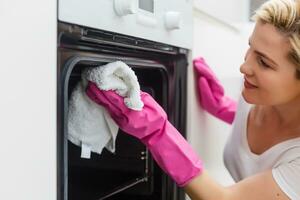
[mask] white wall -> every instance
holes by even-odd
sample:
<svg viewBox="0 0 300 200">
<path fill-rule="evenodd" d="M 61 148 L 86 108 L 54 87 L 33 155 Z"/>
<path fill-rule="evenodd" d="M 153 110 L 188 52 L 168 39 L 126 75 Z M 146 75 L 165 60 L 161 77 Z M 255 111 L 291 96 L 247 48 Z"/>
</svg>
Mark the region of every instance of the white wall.
<svg viewBox="0 0 300 200">
<path fill-rule="evenodd" d="M 239 65 L 243 62 L 244 54 L 246 50 L 252 24 L 248 23 L 237 24 L 233 25 L 224 23 L 214 19 L 202 12 L 194 11 L 194 44 L 192 56 L 194 58 L 200 55 L 204 57 L 223 85 L 225 89 L 226 94 L 236 100 L 240 97 L 241 80 L 242 76 L 239 71 Z M 196 92 L 192 65 L 189 69 L 189 84 L 188 122 L 188 133 L 189 140 L 194 148 L 198 151 L 205 163 L 205 167 L 218 182 L 224 185 L 229 185 L 234 182 L 223 165 L 223 149 L 228 136 L 231 131 L 231 126 L 213 117 L 201 109 L 196 97 Z"/>
<path fill-rule="evenodd" d="M 247 22 L 249 18 L 249 14 L 250 0 L 228 0 L 224 1 L 216 0 L 194 0 L 194 4 L 206 12 L 219 18 L 224 20 L 225 21 L 237 23 L 238 22 Z"/>
<path fill-rule="evenodd" d="M 56 200 L 56 194 L 56 85 L 56 36 L 57 32 L 56 27 L 56 1 L 50 1 L 28 0 L 24 1 L 18 0 L 0 0 L 0 19 L 1 29 L 0 34 L 1 70 L 0 89 L 1 93 L 0 104 L 0 131 L 1 135 L 0 154 L 0 200 Z"/>
</svg>

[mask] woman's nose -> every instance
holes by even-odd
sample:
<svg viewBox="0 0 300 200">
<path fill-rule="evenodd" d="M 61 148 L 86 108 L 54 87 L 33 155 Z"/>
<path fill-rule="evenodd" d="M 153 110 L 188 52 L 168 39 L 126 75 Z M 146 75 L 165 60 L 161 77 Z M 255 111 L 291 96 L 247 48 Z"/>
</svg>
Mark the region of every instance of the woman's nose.
<svg viewBox="0 0 300 200">
<path fill-rule="evenodd" d="M 253 71 L 251 65 L 252 65 L 254 64 L 250 61 L 252 60 L 251 57 L 252 57 L 250 49 L 248 49 L 246 53 L 244 58 L 244 62 L 241 64 L 240 68 L 240 72 L 245 75 L 251 76 L 253 73 Z"/>
<path fill-rule="evenodd" d="M 240 67 L 240 71 L 242 74 L 246 74 L 247 70 L 246 71 L 247 65 L 246 67 L 247 64 L 245 60 L 241 65 Z"/>
</svg>

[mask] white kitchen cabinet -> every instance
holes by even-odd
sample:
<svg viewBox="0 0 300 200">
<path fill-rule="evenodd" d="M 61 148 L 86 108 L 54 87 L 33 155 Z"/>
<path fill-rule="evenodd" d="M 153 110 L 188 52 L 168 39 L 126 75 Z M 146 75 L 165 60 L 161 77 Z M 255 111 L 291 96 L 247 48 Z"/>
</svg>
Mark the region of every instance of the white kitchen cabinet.
<svg viewBox="0 0 300 200">
<path fill-rule="evenodd" d="M 0 88 L 1 92 L 0 105 L 0 131 L 1 135 L 0 156 L 0 199 L 5 200 L 56 200 L 56 97 L 56 8 L 57 10 L 56 1 L 49 1 L 29 0 L 25 1 L 17 0 L 0 0 L 0 20 L 1 28 L 0 35 L 1 69 Z"/>
</svg>

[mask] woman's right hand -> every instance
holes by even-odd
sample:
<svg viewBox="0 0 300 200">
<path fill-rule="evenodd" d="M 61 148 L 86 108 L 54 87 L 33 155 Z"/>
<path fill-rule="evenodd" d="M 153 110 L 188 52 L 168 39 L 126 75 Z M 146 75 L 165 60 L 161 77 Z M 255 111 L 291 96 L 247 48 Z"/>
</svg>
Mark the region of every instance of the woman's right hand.
<svg viewBox="0 0 300 200">
<path fill-rule="evenodd" d="M 150 151 L 152 156 L 158 164 L 179 186 L 183 187 L 195 177 L 199 175 L 203 170 L 202 162 L 196 153 L 185 139 L 171 123 L 167 119 L 167 115 L 161 106 L 148 94 L 144 92 L 139 93 L 144 104 L 142 110 L 132 110 L 127 107 L 124 102 L 124 97 L 119 96 L 115 91 L 108 91 L 100 90 L 94 82 L 89 82 L 86 91 L 87 96 L 96 103 L 106 108 L 110 115 L 122 130 L 138 139 L 145 144 Z"/>
<path fill-rule="evenodd" d="M 200 57 L 193 60 L 194 70 L 196 74 L 198 94 L 200 103 L 203 109 L 204 109 L 211 114 L 216 117 L 230 124 L 233 122 L 236 110 L 237 102 L 232 99 L 224 95 L 224 91 L 223 87 L 213 72 L 202 57 Z"/>
<path fill-rule="evenodd" d="M 106 108 L 112 118 L 118 125 L 122 130 L 135 137 L 143 141 L 145 138 L 149 138 L 150 135 L 160 131 L 166 123 L 167 119 L 167 115 L 163 109 L 152 97 L 152 96 L 145 92 L 140 92 L 141 99 L 144 104 L 142 110 L 134 110 L 127 107 L 124 102 L 124 97 L 122 97 L 112 90 L 106 91 L 99 89 L 95 83 L 89 82 L 87 87 L 86 92 L 89 98 L 98 104 Z"/>
</svg>

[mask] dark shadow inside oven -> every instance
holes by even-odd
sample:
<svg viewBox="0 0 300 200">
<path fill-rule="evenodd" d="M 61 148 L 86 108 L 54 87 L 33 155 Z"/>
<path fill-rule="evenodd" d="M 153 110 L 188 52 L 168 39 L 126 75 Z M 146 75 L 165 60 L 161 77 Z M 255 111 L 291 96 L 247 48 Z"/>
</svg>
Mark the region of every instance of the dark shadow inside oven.
<svg viewBox="0 0 300 200">
<path fill-rule="evenodd" d="M 155 164 L 150 154 L 143 144 L 133 137 L 119 130 L 116 142 L 116 152 L 112 153 L 104 149 L 101 155 L 92 153 L 91 159 L 84 159 L 80 157 L 81 152 L 81 148 L 68 141 L 68 184 L 68 200 L 91 200 L 102 199 L 114 200 L 161 199 L 161 190 L 162 179 L 162 173 Z M 167 81 L 165 69 L 157 67 L 142 67 L 130 65 L 137 75 L 142 90 L 151 94 L 158 103 L 165 109 L 167 108 L 167 97 L 168 93 L 166 85 Z M 81 73 L 87 67 L 95 67 L 107 63 L 93 62 L 78 62 L 71 72 L 68 82 L 68 98 L 75 86 L 81 79 Z"/>
</svg>

